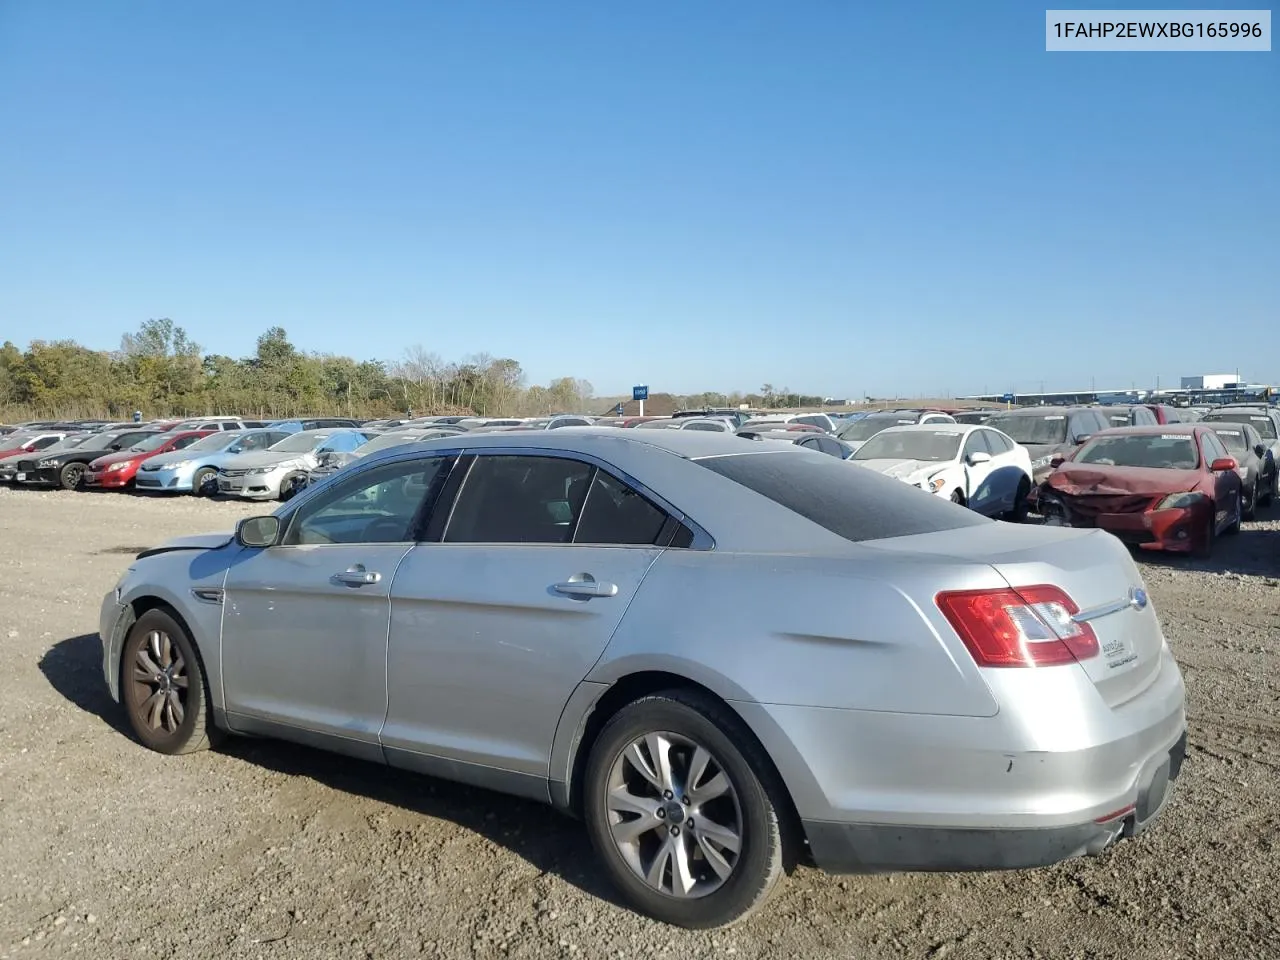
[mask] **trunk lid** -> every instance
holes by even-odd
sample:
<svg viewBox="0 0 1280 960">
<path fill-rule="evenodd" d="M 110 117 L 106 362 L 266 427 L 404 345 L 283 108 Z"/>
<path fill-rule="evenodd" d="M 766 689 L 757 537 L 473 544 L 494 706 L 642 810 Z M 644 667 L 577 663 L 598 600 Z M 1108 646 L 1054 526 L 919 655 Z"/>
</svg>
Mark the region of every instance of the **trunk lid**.
<svg viewBox="0 0 1280 960">
<path fill-rule="evenodd" d="M 1067 592 L 1097 637 L 1101 653 L 1079 664 L 1109 706 L 1117 706 L 1140 694 L 1155 679 L 1165 638 L 1138 568 L 1121 540 L 1101 530 L 1054 528 L 995 523 L 987 525 L 866 543 L 866 547 L 988 562 L 1013 588 L 1049 583 Z"/>
</svg>

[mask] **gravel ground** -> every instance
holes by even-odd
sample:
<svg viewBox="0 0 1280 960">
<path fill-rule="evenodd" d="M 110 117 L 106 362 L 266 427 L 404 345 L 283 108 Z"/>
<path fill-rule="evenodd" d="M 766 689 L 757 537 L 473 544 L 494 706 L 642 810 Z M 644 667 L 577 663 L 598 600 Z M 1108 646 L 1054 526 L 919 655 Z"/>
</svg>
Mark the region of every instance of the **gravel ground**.
<svg viewBox="0 0 1280 960">
<path fill-rule="evenodd" d="M 1095 859 L 1014 874 L 832 877 L 801 869 L 760 915 L 724 933 L 691 933 L 657 925 L 614 904 L 578 825 L 536 805 L 283 744 L 234 740 L 221 751 L 171 759 L 143 750 L 128 734 L 100 676 L 96 618 L 100 600 L 136 550 L 175 535 L 222 529 L 261 507 L 189 499 L 154 501 L 129 495 L 0 490 L 0 638 L 6 657 L 0 676 L 0 959 L 50 956 L 226 958 L 573 957 L 991 957 L 1256 958 L 1280 956 L 1280 789 L 1280 508 L 1220 545 L 1212 563 L 1143 560 L 1144 573 L 1188 685 L 1191 750 L 1171 803 L 1155 828 Z"/>
</svg>

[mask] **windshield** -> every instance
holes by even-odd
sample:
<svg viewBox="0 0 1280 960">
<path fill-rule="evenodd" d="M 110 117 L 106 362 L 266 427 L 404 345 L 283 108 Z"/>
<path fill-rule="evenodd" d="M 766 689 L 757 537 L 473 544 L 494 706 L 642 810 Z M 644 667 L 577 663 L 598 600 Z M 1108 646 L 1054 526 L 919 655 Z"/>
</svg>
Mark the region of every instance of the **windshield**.
<svg viewBox="0 0 1280 960">
<path fill-rule="evenodd" d="M 158 434 L 142 440 L 129 447 L 129 452 L 148 452 L 157 449 L 174 438 L 168 434 Z"/>
<path fill-rule="evenodd" d="M 1250 450 L 1242 429 L 1215 428 L 1214 432 L 1221 440 L 1229 452 L 1236 453 L 1246 453 Z"/>
<path fill-rule="evenodd" d="M 881 431 L 892 426 L 911 425 L 916 422 L 915 417 L 891 417 L 875 418 L 869 417 L 846 425 L 837 433 L 837 437 L 842 440 L 858 442 L 869 440 Z"/>
<path fill-rule="evenodd" d="M 333 434 L 325 433 L 320 434 L 305 432 L 294 434 L 287 438 L 278 442 L 269 448 L 273 452 L 303 453 L 312 451 L 331 438 Z"/>
<path fill-rule="evenodd" d="M 1189 470 L 1197 467 L 1199 459 L 1192 436 L 1172 434 L 1141 435 L 1100 437 L 1087 442 L 1075 457 L 1073 463 L 1112 466 Z"/>
<path fill-rule="evenodd" d="M 241 438 L 240 433 L 233 431 L 223 431 L 203 438 L 188 446 L 185 451 L 192 452 L 201 452 L 216 451 L 225 449 Z"/>
<path fill-rule="evenodd" d="M 878 433 L 865 443 L 853 456 L 854 460 L 888 459 L 929 461 L 936 462 L 954 460 L 957 456 L 961 438 L 960 434 L 953 432 L 907 430 L 895 431 Z"/>
<path fill-rule="evenodd" d="M 1050 414 L 1039 416 L 996 416 L 987 421 L 986 426 L 993 427 L 1003 432 L 1017 443 L 1050 445 L 1066 443 L 1067 434 L 1067 417 L 1061 414 Z"/>
<path fill-rule="evenodd" d="M 1274 423 L 1269 417 L 1259 414 L 1252 414 L 1248 412 L 1220 412 L 1206 415 L 1201 422 L 1210 423 L 1219 423 L 1223 422 L 1238 423 L 1246 423 L 1254 427 L 1264 439 L 1272 440 L 1278 438 Z"/>
<path fill-rule="evenodd" d="M 66 437 L 44 449 L 41 453 L 46 455 L 73 449 L 84 443 L 91 435 L 83 435 L 81 436 L 72 436 Z"/>
</svg>

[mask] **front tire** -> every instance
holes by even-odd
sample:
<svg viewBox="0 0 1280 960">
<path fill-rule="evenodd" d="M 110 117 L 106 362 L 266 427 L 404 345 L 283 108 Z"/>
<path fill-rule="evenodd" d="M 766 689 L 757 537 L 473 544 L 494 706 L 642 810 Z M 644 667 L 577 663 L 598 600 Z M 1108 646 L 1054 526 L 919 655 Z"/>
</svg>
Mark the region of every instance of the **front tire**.
<svg viewBox="0 0 1280 960">
<path fill-rule="evenodd" d="M 592 747 L 585 772 L 584 817 L 592 843 L 612 882 L 635 909 L 663 922 L 692 929 L 720 927 L 741 921 L 760 907 L 777 888 L 783 872 L 783 840 L 777 805 L 761 776 L 768 778 L 771 764 L 740 720 L 715 699 L 692 691 L 670 689 L 628 704 L 609 720 Z"/>
<path fill-rule="evenodd" d="M 1251 485 L 1248 496 L 1245 497 L 1242 489 L 1243 504 L 1241 511 L 1243 520 L 1253 521 L 1256 517 L 1256 513 L 1259 501 L 1259 493 L 1257 476 L 1255 477 Z"/>
<path fill-rule="evenodd" d="M 199 470 L 194 474 L 192 482 L 192 492 L 197 496 L 212 496 L 216 491 L 215 483 L 217 474 L 217 469 L 206 467 Z"/>
<path fill-rule="evenodd" d="M 160 609 L 153 609 L 143 614 L 130 629 L 122 650 L 120 683 L 121 699 L 134 733 L 144 745 L 157 752 L 174 755 L 190 753 L 206 749 L 220 740 L 220 733 L 213 724 L 208 684 L 198 652 L 186 631 L 173 616 Z"/>
<path fill-rule="evenodd" d="M 1013 508 L 1008 515 L 1009 521 L 1016 523 L 1026 523 L 1029 511 L 1028 499 L 1030 492 L 1030 481 L 1024 478 L 1019 483 L 1015 496 Z"/>
</svg>

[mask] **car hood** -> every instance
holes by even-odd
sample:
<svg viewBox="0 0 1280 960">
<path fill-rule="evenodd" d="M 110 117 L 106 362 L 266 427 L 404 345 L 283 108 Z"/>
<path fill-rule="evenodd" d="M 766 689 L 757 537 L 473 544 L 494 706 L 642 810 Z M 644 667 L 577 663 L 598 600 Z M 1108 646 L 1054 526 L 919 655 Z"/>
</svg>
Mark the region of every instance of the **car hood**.
<svg viewBox="0 0 1280 960">
<path fill-rule="evenodd" d="M 1053 490 L 1067 496 L 1120 495 L 1152 495 L 1178 493 L 1193 490 L 1203 477 L 1198 470 L 1186 470 L 1109 466 L 1092 464 L 1075 466 L 1065 463 L 1048 477 L 1047 484 Z"/>
<path fill-rule="evenodd" d="M 316 454 L 307 452 L 298 453 L 294 452 L 279 452 L 264 450 L 229 455 L 219 461 L 221 467 L 229 469 L 248 469 L 262 467 L 268 467 L 294 461 L 303 461 L 314 464 Z"/>
<path fill-rule="evenodd" d="M 151 466 L 161 467 L 201 457 L 199 452 L 192 452 L 185 450 L 176 450 L 161 454 L 158 454 L 148 458 L 148 465 Z"/>
<path fill-rule="evenodd" d="M 217 549 L 230 543 L 234 540 L 234 534 L 226 532 L 195 535 L 189 535 L 168 540 L 157 546 L 136 554 L 138 559 L 169 552 L 186 550 L 191 551 L 200 551 Z"/>
<path fill-rule="evenodd" d="M 937 471 L 944 469 L 950 465 L 950 461 L 926 461 L 883 458 L 885 459 L 867 459 L 850 461 L 856 464 L 894 478 L 914 483 Z"/>
</svg>

